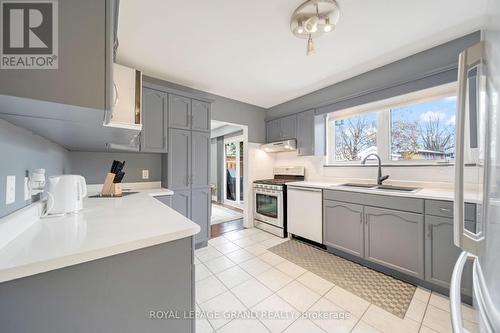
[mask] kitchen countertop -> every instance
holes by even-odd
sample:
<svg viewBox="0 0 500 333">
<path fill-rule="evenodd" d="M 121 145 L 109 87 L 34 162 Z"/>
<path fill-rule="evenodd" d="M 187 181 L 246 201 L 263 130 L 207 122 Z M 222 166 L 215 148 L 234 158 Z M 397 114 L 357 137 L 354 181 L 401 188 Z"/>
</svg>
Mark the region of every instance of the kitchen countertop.
<svg viewBox="0 0 500 333">
<path fill-rule="evenodd" d="M 299 182 L 291 182 L 287 183 L 287 186 L 295 186 L 326 189 L 346 191 L 381 195 L 415 198 L 438 200 L 453 201 L 454 199 L 454 193 L 453 189 L 441 188 L 420 187 L 416 192 L 404 192 L 385 190 L 378 190 L 359 188 L 346 187 L 341 185 L 346 183 L 346 181 L 339 182 L 331 181 L 301 181 Z M 477 193 L 465 191 L 465 201 L 473 203 L 477 203 L 481 202 Z M 415 188 L 419 186 L 411 186 Z"/>
<path fill-rule="evenodd" d="M 30 226 L 22 233 L 0 249 L 0 282 L 7 281 L 57 269 L 155 245 L 195 235 L 201 230 L 198 225 L 153 197 L 174 194 L 170 190 L 157 188 L 155 189 L 130 189 L 139 193 L 117 198 L 84 198 L 84 210 L 76 214 L 68 214 L 63 217 L 58 217 L 39 219 L 43 204 L 35 203 L 0 220 L 0 223 L 19 222 L 25 223 L 29 220 Z M 89 195 L 97 193 L 90 188 Z"/>
</svg>

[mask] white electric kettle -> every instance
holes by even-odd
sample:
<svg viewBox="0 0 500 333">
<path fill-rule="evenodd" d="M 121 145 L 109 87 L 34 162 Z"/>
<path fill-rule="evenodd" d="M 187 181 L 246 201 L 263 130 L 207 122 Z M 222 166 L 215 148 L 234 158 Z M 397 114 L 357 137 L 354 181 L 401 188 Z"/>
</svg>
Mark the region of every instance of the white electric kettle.
<svg viewBox="0 0 500 333">
<path fill-rule="evenodd" d="M 83 200 L 87 195 L 87 188 L 85 178 L 78 175 L 62 175 L 58 176 L 50 176 L 48 182 L 48 190 L 47 213 L 49 215 L 57 215 L 78 212 L 83 208 Z"/>
</svg>

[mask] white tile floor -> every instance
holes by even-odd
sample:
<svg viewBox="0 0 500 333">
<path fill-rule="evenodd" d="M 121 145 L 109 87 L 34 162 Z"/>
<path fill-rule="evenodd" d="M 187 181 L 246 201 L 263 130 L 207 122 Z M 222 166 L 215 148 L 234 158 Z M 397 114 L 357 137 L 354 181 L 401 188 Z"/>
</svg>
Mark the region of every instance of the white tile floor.
<svg viewBox="0 0 500 333">
<path fill-rule="evenodd" d="M 195 251 L 196 275 L 196 295 L 197 309 L 212 315 L 219 314 L 219 318 L 198 319 L 196 325 L 198 333 L 216 332 L 221 333 L 257 333 L 264 332 L 309 333 L 342 332 L 365 333 L 404 333 L 408 332 L 443 333 L 451 332 L 448 298 L 418 287 L 404 319 L 399 318 L 340 287 L 266 250 L 286 240 L 276 237 L 257 229 L 247 229 L 229 233 L 209 241 L 209 246 Z M 477 332 L 474 310 L 463 305 L 464 326 L 472 332 Z M 250 309 L 258 318 L 251 319 L 230 317 L 224 317 L 223 313 L 249 313 Z M 327 318 L 317 318 L 320 313 L 336 314 Z M 282 312 L 279 319 L 269 315 L 277 312 Z M 301 318 L 301 313 L 310 314 Z"/>
</svg>

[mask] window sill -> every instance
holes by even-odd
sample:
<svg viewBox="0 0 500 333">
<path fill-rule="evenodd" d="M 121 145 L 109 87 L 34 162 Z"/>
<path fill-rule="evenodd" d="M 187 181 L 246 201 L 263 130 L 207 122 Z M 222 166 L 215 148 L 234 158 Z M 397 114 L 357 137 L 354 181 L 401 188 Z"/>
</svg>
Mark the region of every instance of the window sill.
<svg viewBox="0 0 500 333">
<path fill-rule="evenodd" d="M 447 167 L 454 166 L 454 163 L 450 162 L 451 163 L 427 163 L 421 162 L 423 163 L 382 163 L 382 167 L 427 167 L 436 166 Z M 377 163 L 371 164 L 373 163 L 362 165 L 364 164 L 358 163 L 340 163 L 336 164 L 325 164 L 324 167 L 378 167 Z M 472 165 L 465 165 L 468 166 L 474 166 Z"/>
</svg>

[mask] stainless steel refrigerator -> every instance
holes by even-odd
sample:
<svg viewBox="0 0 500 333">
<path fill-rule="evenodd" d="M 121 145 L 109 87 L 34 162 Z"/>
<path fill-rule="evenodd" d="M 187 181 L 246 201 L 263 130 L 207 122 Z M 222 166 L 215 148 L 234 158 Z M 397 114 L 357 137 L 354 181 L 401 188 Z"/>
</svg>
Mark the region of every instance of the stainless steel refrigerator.
<svg viewBox="0 0 500 333">
<path fill-rule="evenodd" d="M 476 310 L 480 332 L 500 332 L 500 97 L 500 6 L 498 0 L 491 0 L 489 11 L 492 18 L 482 33 L 482 42 L 461 53 L 459 61 L 459 90 L 457 100 L 455 176 L 454 227 L 454 241 L 463 251 L 456 263 L 452 277 L 450 291 L 450 309 L 453 329 L 455 333 L 466 332 L 462 320 L 460 293 L 462 271 L 467 261 L 473 261 L 473 305 Z M 480 218 L 475 231 L 464 229 L 464 192 L 474 191 L 474 196 L 479 208 Z M 465 168 L 475 168 L 475 186 L 470 186 L 470 180 L 463 179 Z"/>
</svg>

